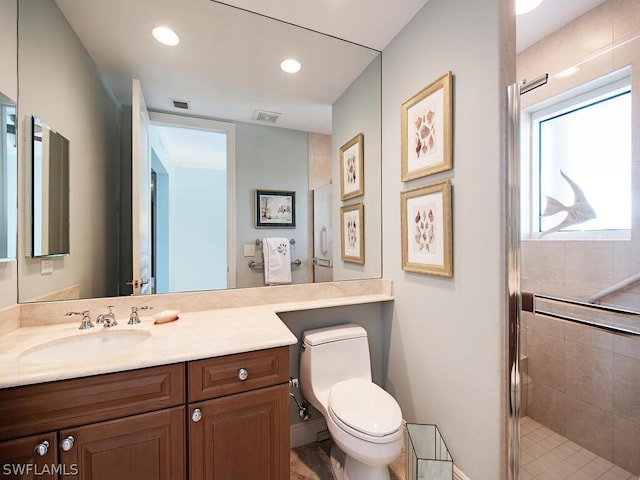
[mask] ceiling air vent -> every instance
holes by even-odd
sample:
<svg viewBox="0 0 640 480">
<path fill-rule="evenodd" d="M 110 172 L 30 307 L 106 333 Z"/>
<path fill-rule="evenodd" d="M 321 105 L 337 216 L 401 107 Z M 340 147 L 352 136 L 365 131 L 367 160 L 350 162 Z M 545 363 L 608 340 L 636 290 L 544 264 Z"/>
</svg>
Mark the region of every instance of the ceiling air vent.
<svg viewBox="0 0 640 480">
<path fill-rule="evenodd" d="M 281 114 L 282 113 L 280 113 L 258 110 L 256 113 L 255 119 L 258 121 L 268 122 L 271 123 L 275 123 L 278 119 Z"/>
<path fill-rule="evenodd" d="M 180 100 L 171 99 L 171 102 L 174 108 L 189 110 L 190 108 L 190 102 L 186 101 Z"/>
</svg>

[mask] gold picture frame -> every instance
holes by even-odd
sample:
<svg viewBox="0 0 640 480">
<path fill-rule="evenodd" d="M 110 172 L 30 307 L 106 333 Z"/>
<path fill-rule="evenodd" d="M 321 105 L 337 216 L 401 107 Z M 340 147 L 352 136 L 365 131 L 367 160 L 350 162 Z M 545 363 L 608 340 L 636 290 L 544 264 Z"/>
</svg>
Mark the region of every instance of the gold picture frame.
<svg viewBox="0 0 640 480">
<path fill-rule="evenodd" d="M 402 104 L 401 111 L 401 146 L 402 182 L 444 171 L 452 169 L 452 73 L 449 71 Z"/>
<path fill-rule="evenodd" d="M 355 204 L 341 207 L 341 257 L 342 261 L 360 264 L 365 264 L 364 233 L 364 204 L 360 202 Z"/>
<path fill-rule="evenodd" d="M 453 277 L 452 234 L 451 180 L 441 182 L 412 189 L 401 193 L 402 270 L 446 277 Z"/>
<path fill-rule="evenodd" d="M 360 133 L 343 145 L 340 149 L 340 172 L 341 200 L 345 200 L 357 197 L 364 194 L 364 135 Z"/>
</svg>

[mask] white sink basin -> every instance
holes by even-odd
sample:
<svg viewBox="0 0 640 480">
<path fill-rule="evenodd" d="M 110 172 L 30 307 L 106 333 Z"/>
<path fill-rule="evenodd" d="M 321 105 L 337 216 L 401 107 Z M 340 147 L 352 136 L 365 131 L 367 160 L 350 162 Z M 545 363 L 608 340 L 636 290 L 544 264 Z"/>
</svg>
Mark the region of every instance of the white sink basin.
<svg viewBox="0 0 640 480">
<path fill-rule="evenodd" d="M 83 334 L 72 336 L 38 345 L 20 354 L 20 362 L 32 364 L 55 364 L 81 362 L 89 358 L 105 358 L 128 354 L 131 348 L 135 348 L 144 342 L 150 340 L 150 332 L 143 330 L 118 330 L 114 329 L 109 331 L 87 332 Z"/>
</svg>

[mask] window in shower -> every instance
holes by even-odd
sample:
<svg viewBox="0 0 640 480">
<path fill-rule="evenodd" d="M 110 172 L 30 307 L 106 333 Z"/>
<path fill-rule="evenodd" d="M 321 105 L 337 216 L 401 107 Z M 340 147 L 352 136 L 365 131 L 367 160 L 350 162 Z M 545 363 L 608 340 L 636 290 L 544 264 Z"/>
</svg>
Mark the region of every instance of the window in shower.
<svg viewBox="0 0 640 480">
<path fill-rule="evenodd" d="M 617 72 L 613 80 L 609 75 L 577 90 L 530 110 L 528 123 L 530 128 L 531 152 L 531 238 L 628 238 L 631 226 L 631 91 L 629 72 Z"/>
</svg>

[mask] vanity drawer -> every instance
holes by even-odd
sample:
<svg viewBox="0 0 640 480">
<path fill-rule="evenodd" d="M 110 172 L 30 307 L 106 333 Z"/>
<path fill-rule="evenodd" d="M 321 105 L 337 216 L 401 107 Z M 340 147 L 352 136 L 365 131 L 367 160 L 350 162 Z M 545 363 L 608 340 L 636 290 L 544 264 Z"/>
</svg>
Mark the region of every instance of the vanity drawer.
<svg viewBox="0 0 640 480">
<path fill-rule="evenodd" d="M 188 402 L 192 402 L 223 396 L 287 382 L 289 378 L 289 348 L 286 346 L 270 349 L 250 352 L 189 362 L 187 367 L 189 382 Z"/>
<path fill-rule="evenodd" d="M 0 391 L 0 440 L 92 423 L 175 406 L 185 403 L 185 382 L 184 363 L 143 369 L 5 389 Z"/>
</svg>

